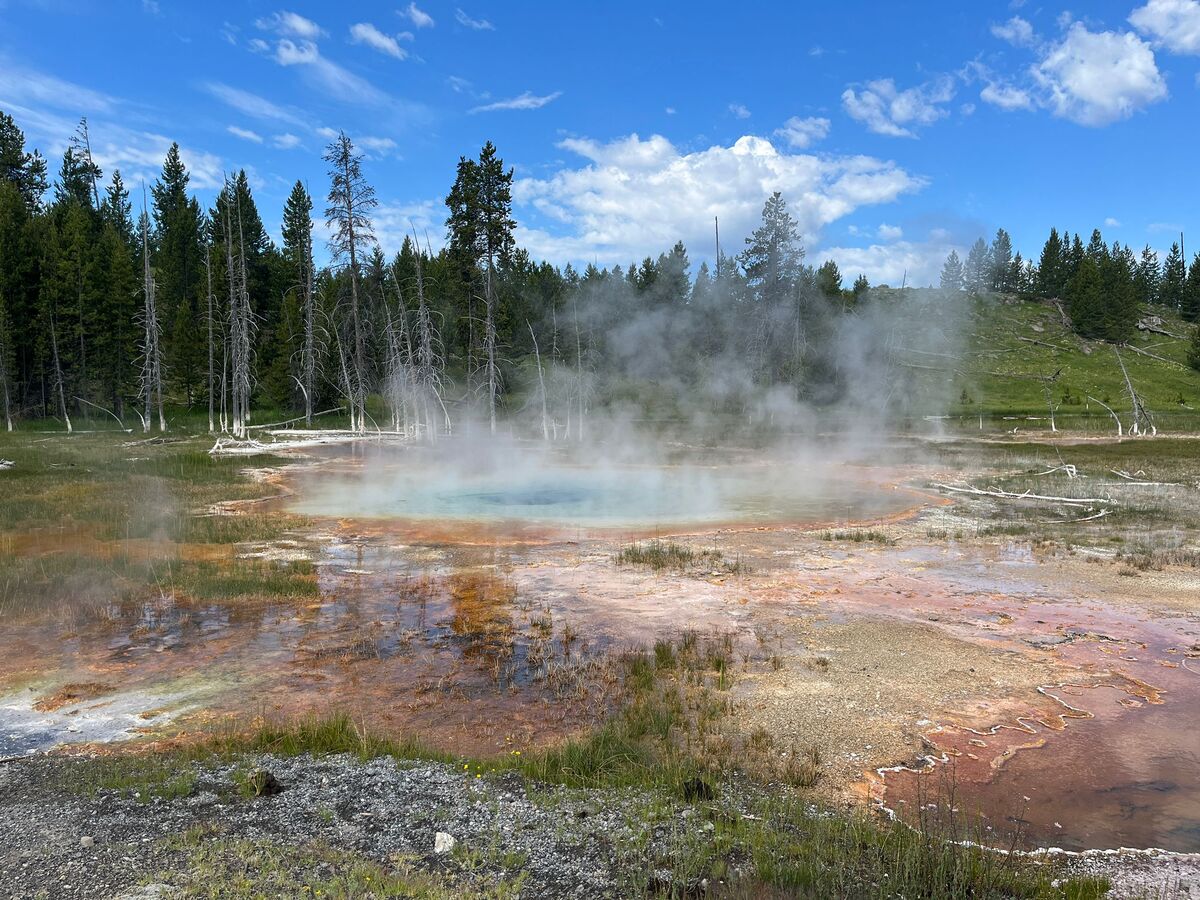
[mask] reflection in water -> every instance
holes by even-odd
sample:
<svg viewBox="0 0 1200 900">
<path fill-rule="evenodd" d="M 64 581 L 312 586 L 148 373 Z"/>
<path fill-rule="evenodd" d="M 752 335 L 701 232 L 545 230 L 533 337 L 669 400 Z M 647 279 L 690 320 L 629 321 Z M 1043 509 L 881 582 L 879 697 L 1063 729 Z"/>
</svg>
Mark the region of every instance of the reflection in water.
<svg viewBox="0 0 1200 900">
<path fill-rule="evenodd" d="M 972 620 L 990 636 L 1004 635 L 1055 653 L 1079 672 L 1075 683 L 1045 688 L 1043 705 L 1027 709 L 1000 723 L 950 716 L 927 736 L 942 762 L 925 771 L 886 771 L 884 803 L 904 819 L 914 822 L 920 814 L 942 816 L 953 805 L 960 822 L 980 816 L 969 828 L 1002 845 L 1053 846 L 1069 849 L 1151 847 L 1182 852 L 1200 852 L 1200 732 L 1192 726 L 1200 716 L 1200 676 L 1188 666 L 1200 658 L 1196 623 L 1187 620 L 1149 619 L 1125 614 L 1097 602 L 1071 605 L 989 593 L 986 599 L 955 603 L 960 613 L 985 606 L 990 618 Z"/>
</svg>

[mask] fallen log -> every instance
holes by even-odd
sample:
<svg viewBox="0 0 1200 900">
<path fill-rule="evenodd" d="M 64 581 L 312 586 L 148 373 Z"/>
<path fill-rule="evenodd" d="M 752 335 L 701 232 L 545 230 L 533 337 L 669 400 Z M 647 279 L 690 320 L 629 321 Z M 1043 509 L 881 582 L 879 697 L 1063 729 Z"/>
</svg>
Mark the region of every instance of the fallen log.
<svg viewBox="0 0 1200 900">
<path fill-rule="evenodd" d="M 1030 500 L 1063 503 L 1071 505 L 1110 504 L 1111 500 L 1107 498 L 1076 498 L 1041 495 L 1030 492 L 1018 493 L 999 490 L 987 490 L 966 486 L 957 486 L 934 482 L 933 487 L 956 493 L 1015 500 Z"/>
</svg>

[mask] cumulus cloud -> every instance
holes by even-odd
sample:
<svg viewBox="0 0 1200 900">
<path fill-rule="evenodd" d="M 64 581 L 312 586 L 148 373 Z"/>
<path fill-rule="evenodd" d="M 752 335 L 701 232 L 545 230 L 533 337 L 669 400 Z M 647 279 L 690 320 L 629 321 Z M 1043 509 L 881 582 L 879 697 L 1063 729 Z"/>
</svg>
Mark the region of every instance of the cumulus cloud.
<svg viewBox="0 0 1200 900">
<path fill-rule="evenodd" d="M 1121 222 L 1117 219 L 1110 216 L 1105 219 L 1104 222 L 1105 227 L 1113 228 L 1117 228 L 1121 227 Z"/>
<path fill-rule="evenodd" d="M 474 19 L 466 13 L 460 8 L 456 8 L 456 21 L 463 26 L 475 30 L 483 30 L 490 31 L 494 30 L 494 26 L 487 19 Z"/>
<path fill-rule="evenodd" d="M 1195 0 L 1150 0 L 1145 5 L 1134 10 L 1129 17 L 1129 21 L 1138 31 L 1148 36 L 1157 44 L 1174 53 L 1193 55 L 1200 54 L 1200 3 Z"/>
<path fill-rule="evenodd" d="M 896 241 L 903 237 L 903 230 L 899 226 L 895 226 L 884 223 L 878 227 L 877 234 L 881 240 L 892 241 Z"/>
<path fill-rule="evenodd" d="M 405 59 L 408 55 L 407 51 L 399 46 L 397 39 L 384 33 L 371 23 L 358 23 L 351 26 L 350 31 L 351 43 L 365 45 L 377 51 L 401 60 Z"/>
<path fill-rule="evenodd" d="M 545 106 L 562 95 L 561 90 L 545 95 L 535 95 L 529 90 L 516 97 L 497 101 L 472 108 L 471 113 L 512 110 L 527 110 L 538 109 Z"/>
<path fill-rule="evenodd" d="M 731 103 L 728 108 L 729 112 L 737 118 L 740 119 L 746 119 L 751 116 L 751 112 L 744 104 L 738 103 Z"/>
<path fill-rule="evenodd" d="M 809 255 L 815 259 L 834 259 L 843 273 L 850 277 L 863 273 L 873 285 L 887 284 L 895 288 L 906 282 L 908 286 L 937 285 L 942 265 L 951 250 L 956 250 L 962 258 L 967 250 L 950 242 L 944 234 L 932 233 L 925 241 L 897 241 L 885 244 L 873 244 L 866 247 L 847 247 L 843 246 L 823 247 Z"/>
<path fill-rule="evenodd" d="M 1032 24 L 1028 21 L 1018 16 L 1014 16 L 1005 23 L 991 25 L 991 32 L 994 36 L 1011 44 L 1018 47 L 1030 46 L 1036 43 L 1036 38 Z"/>
<path fill-rule="evenodd" d="M 259 29 L 272 32 L 279 35 L 313 41 L 324 35 L 325 31 L 316 23 L 296 13 L 288 11 L 278 11 L 272 15 L 257 19 L 255 24 Z"/>
<path fill-rule="evenodd" d="M 410 2 L 407 8 L 398 11 L 399 14 L 412 22 L 415 27 L 420 28 L 428 28 L 436 26 L 435 20 L 426 12 L 418 8 L 415 2 Z"/>
<path fill-rule="evenodd" d="M 231 134 L 242 139 L 256 143 L 263 143 L 262 136 L 251 130 L 232 125 L 227 127 L 227 131 Z"/>
<path fill-rule="evenodd" d="M 782 153 L 769 141 L 755 136 L 742 136 L 731 146 L 718 145 L 691 153 L 682 151 L 659 134 L 643 139 L 635 134 L 605 143 L 578 137 L 559 144 L 587 161 L 579 168 L 565 168 L 547 178 L 521 178 L 514 186 L 514 200 L 533 217 L 545 220 L 537 226 L 522 224 L 522 242 L 536 254 L 552 259 L 597 260 L 607 264 L 623 263 L 655 246 L 664 248 L 681 239 L 692 248 L 710 247 L 713 216 L 720 217 L 722 233 L 743 237 L 755 227 L 767 196 L 781 190 L 802 230 L 808 236 L 861 207 L 891 202 L 924 186 L 925 182 L 891 162 L 864 156 L 832 157 Z"/>
<path fill-rule="evenodd" d="M 355 144 L 361 149 L 370 154 L 377 156 L 386 156 L 397 148 L 397 143 L 390 138 L 373 136 L 362 136 L 354 139 Z"/>
<path fill-rule="evenodd" d="M 1033 99 L 1027 90 L 1002 82 L 988 82 L 980 92 L 980 97 L 983 101 L 1007 111 L 1022 110 L 1028 110 L 1034 107 Z"/>
<path fill-rule="evenodd" d="M 843 107 L 848 115 L 864 124 L 875 133 L 896 137 L 916 137 L 916 128 L 931 124 L 949 114 L 943 105 L 950 102 L 955 94 L 954 80 L 948 76 L 942 76 L 919 86 L 903 90 L 897 88 L 893 79 L 880 79 L 868 82 L 858 90 L 847 88 L 842 95 Z"/>
<path fill-rule="evenodd" d="M 815 143 L 825 139 L 831 130 L 831 122 L 828 118 L 807 117 L 809 118 L 791 117 L 785 122 L 783 126 L 775 131 L 775 135 L 785 141 L 790 148 L 797 149 L 804 149 Z"/>
<path fill-rule="evenodd" d="M 1131 33 L 1093 32 L 1080 22 L 1071 24 L 1062 40 L 1048 48 L 1045 56 L 1032 70 L 1033 78 L 1045 93 L 1045 102 L 1055 115 L 1083 125 L 1099 127 L 1128 117 L 1140 109 L 1167 98 L 1167 86 L 1157 67 L 1153 51 L 1147 43 Z"/>
</svg>

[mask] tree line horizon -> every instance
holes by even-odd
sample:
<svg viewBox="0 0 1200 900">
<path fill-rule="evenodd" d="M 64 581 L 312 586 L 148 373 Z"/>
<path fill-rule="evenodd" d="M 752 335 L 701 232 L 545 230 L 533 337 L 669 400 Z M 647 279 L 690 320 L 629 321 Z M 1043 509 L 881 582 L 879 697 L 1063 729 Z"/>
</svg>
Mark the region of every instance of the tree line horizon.
<svg viewBox="0 0 1200 900">
<path fill-rule="evenodd" d="M 534 260 L 516 241 L 511 192 L 513 175 L 489 140 L 476 158 L 461 157 L 447 197 L 446 242 L 436 253 L 411 235 L 389 261 L 375 238 L 370 214 L 378 204 L 352 141 L 342 132 L 324 152 L 330 179 L 324 218 L 330 230 L 330 264 L 318 267 L 313 258 L 314 199 L 298 180 L 284 205 L 280 246 L 269 239 L 244 170 L 228 177 L 208 211 L 188 189 L 189 175 L 173 143 L 137 219 L 119 169 L 106 182 L 92 155 L 85 117 L 69 143 L 52 186 L 42 154 L 29 149 L 14 119 L 0 111 L 0 404 L 8 430 L 18 418 L 58 418 L 70 431 L 72 416 L 105 417 L 166 430 L 165 404 L 208 413 L 209 429 L 246 438 L 255 408 L 283 411 L 311 425 L 316 415 L 339 410 L 357 432 L 383 427 L 431 439 L 450 430 L 460 414 L 478 415 L 495 431 L 498 415 L 521 413 L 548 438 L 582 436 L 590 408 L 649 383 L 700 393 L 713 406 L 742 412 L 755 391 L 779 389 L 796 401 L 831 404 L 849 393 L 855 368 L 845 357 L 885 357 L 879 337 L 860 325 L 880 303 L 908 303 L 899 292 L 874 290 L 861 274 L 848 290 L 835 260 L 808 265 L 796 222 L 778 191 L 766 199 L 761 222 L 735 257 L 718 250 L 713 271 L 704 260 L 693 275 L 684 243 L 627 267 L 577 269 Z M 1146 307 L 1166 306 L 1193 322 L 1200 318 L 1200 252 L 1187 268 L 1178 243 L 1162 263 L 1148 246 L 1138 259 L 1128 246 L 1106 244 L 1097 228 L 1088 243 L 1052 229 L 1037 264 L 1014 251 L 1002 228 L 990 244 L 979 238 L 963 261 L 952 251 L 940 274 L 941 295 L 999 293 L 1063 301 L 1079 335 L 1124 343 Z M 1193 356 L 1200 368 L 1200 328 Z M 737 376 L 713 379 L 716 368 Z"/>
</svg>

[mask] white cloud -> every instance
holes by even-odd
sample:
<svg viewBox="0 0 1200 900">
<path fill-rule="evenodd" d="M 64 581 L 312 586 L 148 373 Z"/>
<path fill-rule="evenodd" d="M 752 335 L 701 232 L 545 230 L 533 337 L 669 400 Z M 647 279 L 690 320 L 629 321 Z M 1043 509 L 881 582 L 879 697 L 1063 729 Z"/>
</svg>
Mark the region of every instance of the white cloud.
<svg viewBox="0 0 1200 900">
<path fill-rule="evenodd" d="M 362 78 L 321 55 L 319 48 L 314 42 L 306 40 L 295 42 L 284 37 L 277 42 L 273 57 L 278 64 L 285 67 L 299 66 L 313 84 L 326 93 L 340 101 L 379 106 L 389 103 L 391 98 Z"/>
<path fill-rule="evenodd" d="M 919 242 L 901 241 L 885 244 L 874 244 L 867 247 L 824 247 L 811 254 L 812 259 L 834 259 L 847 279 L 863 273 L 873 285 L 887 284 L 899 288 L 903 282 L 910 286 L 937 285 L 944 259 L 952 249 L 958 250 L 960 257 L 965 257 L 965 248 L 955 246 L 940 234 L 931 234 L 928 240 Z"/>
<path fill-rule="evenodd" d="M 789 147 L 796 149 L 804 149 L 815 143 L 825 139 L 831 130 L 831 121 L 826 118 L 808 117 L 810 118 L 790 117 L 783 126 L 775 131 L 775 135 L 785 140 Z"/>
<path fill-rule="evenodd" d="M 676 108 L 672 106 L 667 106 L 664 110 L 665 114 L 669 116 L 674 116 L 677 112 Z"/>
<path fill-rule="evenodd" d="M 226 130 L 231 134 L 245 140 L 261 144 L 263 140 L 262 136 L 251 130 L 230 125 Z"/>
<path fill-rule="evenodd" d="M 91 115 L 113 112 L 119 103 L 115 98 L 47 74 L 19 66 L 0 55 L 0 108 L 21 103 L 64 109 L 85 109 Z"/>
<path fill-rule="evenodd" d="M 397 39 L 384 33 L 371 23 L 358 23 L 351 26 L 350 30 L 351 42 L 357 44 L 362 44 L 397 59 L 402 60 L 408 56 L 408 52 L 399 46 Z"/>
<path fill-rule="evenodd" d="M 750 110 L 744 105 L 740 103 L 731 103 L 728 107 L 729 112 L 737 118 L 743 120 L 749 118 L 751 114 Z"/>
<path fill-rule="evenodd" d="M 1007 111 L 1032 109 L 1034 105 L 1033 100 L 1028 91 L 1002 82 L 988 82 L 980 92 L 980 97 L 983 101 Z"/>
<path fill-rule="evenodd" d="M 880 240 L 895 241 L 903 237 L 903 230 L 899 226 L 895 226 L 884 223 L 878 227 L 877 234 Z"/>
<path fill-rule="evenodd" d="M 159 4 L 156 0 L 142 0 L 142 5 L 143 11 L 151 15 L 158 16 L 161 12 Z"/>
<path fill-rule="evenodd" d="M 948 76 L 941 76 L 927 83 L 901 91 L 897 88 L 892 78 L 869 81 L 859 90 L 847 87 L 842 96 L 843 106 L 848 115 L 864 124 L 875 133 L 896 137 L 916 137 L 915 131 L 918 126 L 928 125 L 949 114 L 944 107 L 955 95 L 954 80 Z"/>
<path fill-rule="evenodd" d="M 373 227 L 378 243 L 389 256 L 399 251 L 406 237 L 416 240 L 423 248 L 428 244 L 434 253 L 438 252 L 444 243 L 445 227 L 445 206 L 442 198 L 411 202 L 382 202 L 371 214 Z"/>
<path fill-rule="evenodd" d="M 1031 46 L 1036 43 L 1036 37 L 1032 26 L 1030 22 L 1018 16 L 1015 16 L 1002 24 L 993 24 L 990 31 L 994 36 L 1011 44 L 1018 47 Z"/>
<path fill-rule="evenodd" d="M 319 136 L 328 140 L 335 140 L 339 135 L 338 131 L 327 126 L 323 126 L 316 129 L 316 134 Z"/>
<path fill-rule="evenodd" d="M 465 27 L 475 30 L 485 30 L 490 31 L 494 30 L 494 26 L 487 19 L 475 19 L 471 17 L 460 8 L 457 8 L 455 13 L 456 21 Z"/>
<path fill-rule="evenodd" d="M 1142 33 L 1151 37 L 1159 45 L 1174 53 L 1193 55 L 1200 54 L 1200 3 L 1195 0 L 1149 0 L 1146 5 L 1134 10 L 1129 17 L 1129 22 Z"/>
<path fill-rule="evenodd" d="M 599 260 L 607 264 L 622 263 L 655 247 L 665 248 L 681 239 L 692 247 L 710 247 L 712 218 L 719 215 L 722 233 L 738 237 L 726 246 L 736 251 L 736 244 L 755 227 L 766 199 L 775 189 L 782 192 L 802 231 L 809 236 L 860 207 L 891 202 L 924 186 L 924 182 L 891 162 L 864 156 L 831 157 L 783 153 L 762 137 L 742 136 L 730 147 L 719 145 L 688 154 L 658 134 L 643 140 L 636 134 L 606 143 L 585 139 L 569 139 L 559 145 L 588 161 L 581 168 L 565 168 L 546 178 L 522 178 L 513 186 L 516 203 L 555 228 L 524 226 L 521 242 L 536 254 L 550 259 Z"/>
<path fill-rule="evenodd" d="M 270 16 L 257 19 L 255 24 L 261 30 L 270 31 L 279 35 L 312 41 L 324 35 L 325 31 L 316 23 L 296 13 L 287 11 L 279 11 Z"/>
<path fill-rule="evenodd" d="M 547 95 L 538 96 L 527 91 L 516 97 L 497 101 L 470 109 L 471 113 L 508 110 L 527 110 L 538 109 L 553 101 L 563 94 L 560 90 Z"/>
<path fill-rule="evenodd" d="M 383 156 L 387 155 L 396 149 L 397 143 L 390 138 L 373 136 L 361 136 L 354 139 L 354 143 L 360 148 L 370 154 L 377 156 Z"/>
<path fill-rule="evenodd" d="M 1105 227 L 1113 228 L 1117 228 L 1121 227 L 1121 222 L 1117 219 L 1110 216 L 1105 219 L 1104 222 Z"/>
<path fill-rule="evenodd" d="M 232 108 L 252 117 L 298 125 L 304 124 L 303 118 L 297 113 L 280 106 L 256 94 L 218 82 L 211 82 L 204 85 L 205 91 Z"/>
<path fill-rule="evenodd" d="M 287 150 L 293 149 L 301 144 L 301 139 L 296 135 L 289 133 L 284 133 L 272 136 L 272 143 L 275 148 Z"/>
<path fill-rule="evenodd" d="M 407 8 L 398 11 L 398 14 L 410 20 L 416 28 L 421 28 L 434 27 L 436 23 L 434 19 L 426 12 L 418 8 L 415 2 L 410 2 Z"/>
<path fill-rule="evenodd" d="M 1062 41 L 1050 47 L 1042 60 L 1032 68 L 1032 76 L 1045 93 L 1045 104 L 1058 116 L 1086 126 L 1102 126 L 1128 117 L 1141 108 L 1166 99 L 1168 87 L 1157 68 L 1152 48 L 1133 33 L 1093 32 L 1077 21 L 1070 26 Z"/>
</svg>

